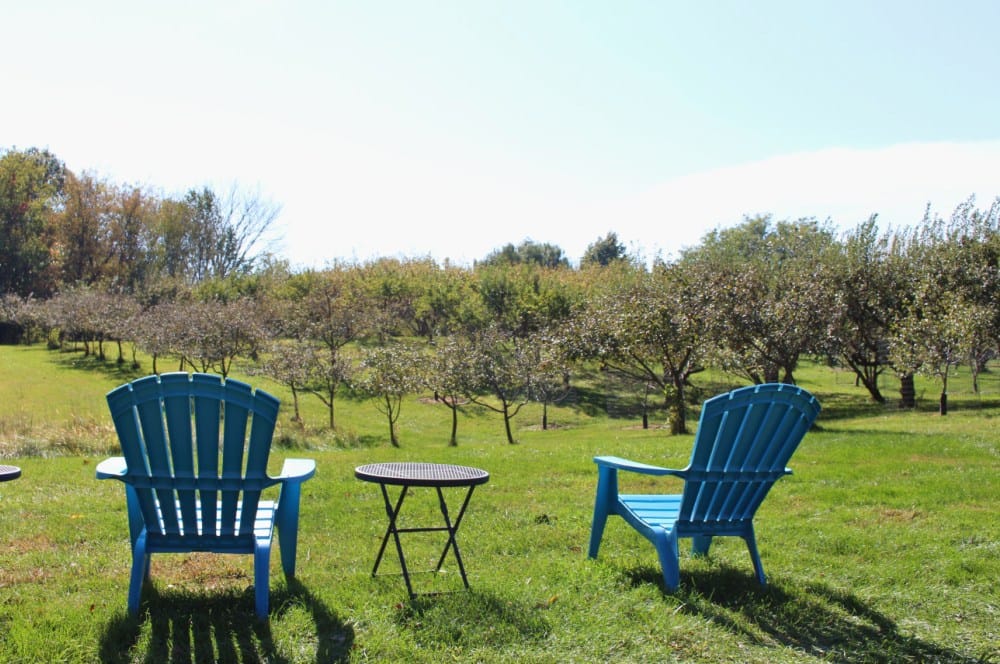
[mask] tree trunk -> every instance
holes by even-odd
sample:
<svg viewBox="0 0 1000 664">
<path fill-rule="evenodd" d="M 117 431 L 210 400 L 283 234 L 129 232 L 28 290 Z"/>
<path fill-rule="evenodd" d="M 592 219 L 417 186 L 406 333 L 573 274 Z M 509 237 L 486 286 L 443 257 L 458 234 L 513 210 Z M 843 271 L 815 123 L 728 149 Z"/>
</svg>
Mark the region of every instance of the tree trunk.
<svg viewBox="0 0 1000 664">
<path fill-rule="evenodd" d="M 508 443 L 512 445 L 515 443 L 512 433 L 510 422 L 511 417 L 509 413 L 509 406 L 507 402 L 503 400 L 502 404 L 503 406 L 502 410 L 504 421 L 506 434 Z"/>
<path fill-rule="evenodd" d="M 947 365 L 944 374 L 942 377 L 942 391 L 940 396 L 939 409 L 939 414 L 943 416 L 947 414 L 948 411 L 947 396 L 948 372 Z"/>
<path fill-rule="evenodd" d="M 452 418 L 451 433 L 449 445 L 453 447 L 457 446 L 457 429 L 458 419 L 457 415 L 458 411 L 457 406 L 457 402 L 455 402 L 449 405 L 452 412 Z"/>
<path fill-rule="evenodd" d="M 642 406 L 642 430 L 648 430 L 649 426 L 649 409 L 648 405 L 649 401 L 649 390 L 650 386 L 648 382 L 645 385 Z"/>
<path fill-rule="evenodd" d="M 290 387 L 293 399 L 294 421 L 300 424 L 302 424 L 299 405 L 298 391 L 294 385 L 291 385 Z"/>
<path fill-rule="evenodd" d="M 390 396 L 386 396 L 384 397 L 389 427 L 391 445 L 396 448 L 400 447 L 396 432 L 395 425 L 394 408 Z"/>
<path fill-rule="evenodd" d="M 900 408 L 904 408 L 911 409 L 915 408 L 915 391 L 914 378 L 913 374 L 900 375 L 900 393 L 901 399 L 900 404 Z"/>
<path fill-rule="evenodd" d="M 683 379 L 677 380 L 675 378 L 674 383 L 673 395 L 668 395 L 667 407 L 670 414 L 670 426 L 671 434 L 675 435 L 687 433 L 686 424 L 686 414 L 685 393 Z"/>
<path fill-rule="evenodd" d="M 856 385 L 861 384 L 867 389 L 873 401 L 880 404 L 884 404 L 887 399 L 882 395 L 878 386 L 878 381 L 879 373 L 876 367 L 864 364 L 864 368 L 860 370 L 856 365 L 851 365 L 855 372 L 856 378 Z"/>
</svg>

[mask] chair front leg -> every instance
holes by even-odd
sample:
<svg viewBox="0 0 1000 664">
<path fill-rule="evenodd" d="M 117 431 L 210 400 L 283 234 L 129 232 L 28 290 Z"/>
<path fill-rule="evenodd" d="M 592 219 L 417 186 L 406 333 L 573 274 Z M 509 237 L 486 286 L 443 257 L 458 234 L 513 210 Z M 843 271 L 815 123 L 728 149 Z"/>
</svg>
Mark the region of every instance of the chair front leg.
<svg viewBox="0 0 1000 664">
<path fill-rule="evenodd" d="M 766 585 L 766 579 L 756 542 L 754 529 L 751 522 L 747 531 L 743 536 L 748 548 L 758 582 L 762 585 Z"/>
<path fill-rule="evenodd" d="M 652 539 L 657 551 L 663 574 L 664 582 L 667 590 L 671 592 L 676 591 L 679 586 L 679 555 L 677 529 L 672 529 L 668 532 L 661 527 L 657 527 L 653 534 Z"/>
<path fill-rule="evenodd" d="M 281 489 L 276 516 L 276 526 L 278 534 L 282 568 L 286 578 L 291 579 L 295 577 L 297 545 L 297 538 L 301 489 L 301 482 L 283 482 Z"/>
<path fill-rule="evenodd" d="M 138 616 L 142 589 L 144 582 L 149 577 L 150 561 L 150 556 L 146 549 L 146 536 L 144 532 L 137 537 L 132 550 L 132 562 L 127 603 L 128 612 L 133 616 Z"/>
<path fill-rule="evenodd" d="M 615 512 L 614 508 L 618 499 L 618 484 L 617 469 L 605 466 L 598 466 L 599 473 L 588 553 L 588 558 L 596 558 L 605 527 L 608 515 Z"/>
<path fill-rule="evenodd" d="M 139 502 L 138 495 L 134 487 L 130 484 L 125 484 L 126 501 L 128 522 L 130 538 L 130 544 L 133 551 L 135 550 L 136 542 L 145 525 Z"/>
</svg>

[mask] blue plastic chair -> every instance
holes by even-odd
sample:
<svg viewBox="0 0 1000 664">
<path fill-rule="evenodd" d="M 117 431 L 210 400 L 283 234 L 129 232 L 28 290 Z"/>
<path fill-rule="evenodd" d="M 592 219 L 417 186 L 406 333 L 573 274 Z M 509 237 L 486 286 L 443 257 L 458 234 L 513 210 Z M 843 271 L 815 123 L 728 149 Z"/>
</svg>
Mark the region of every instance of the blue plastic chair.
<svg viewBox="0 0 1000 664">
<path fill-rule="evenodd" d="M 679 537 L 693 537 L 692 551 L 693 555 L 707 555 L 713 536 L 736 536 L 745 539 L 758 580 L 763 586 L 766 582 L 755 539 L 753 517 L 774 482 L 791 471 L 785 464 L 817 417 L 821 405 L 807 391 L 792 385 L 774 383 L 741 388 L 709 399 L 703 405 L 690 461 L 684 470 L 675 470 L 607 456 L 594 457 L 599 473 L 588 556 L 596 559 L 608 516 L 617 514 L 655 545 L 667 590 L 676 590 L 679 584 Z M 684 480 L 682 494 L 619 494 L 619 470 L 657 476 L 673 476 Z"/>
<path fill-rule="evenodd" d="M 106 396 L 124 457 L 108 458 L 97 466 L 97 479 L 118 479 L 125 484 L 132 559 L 127 611 L 136 616 L 144 580 L 149 577 L 151 553 L 211 552 L 254 555 L 255 607 L 258 617 L 267 618 L 269 607 L 269 565 L 272 533 L 277 526 L 283 570 L 287 578 L 294 578 L 301 484 L 316 473 L 313 459 L 286 459 L 280 476 L 268 477 L 266 468 L 279 407 L 279 400 L 242 382 L 208 374 L 171 373 L 144 377 L 113 390 Z M 262 499 L 263 490 L 280 484 L 278 500 Z"/>
</svg>

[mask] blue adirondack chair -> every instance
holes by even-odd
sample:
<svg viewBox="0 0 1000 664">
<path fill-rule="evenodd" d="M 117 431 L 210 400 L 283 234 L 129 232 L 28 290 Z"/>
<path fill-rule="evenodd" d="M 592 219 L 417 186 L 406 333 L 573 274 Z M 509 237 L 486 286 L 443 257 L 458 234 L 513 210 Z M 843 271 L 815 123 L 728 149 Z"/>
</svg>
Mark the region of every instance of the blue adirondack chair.
<svg viewBox="0 0 1000 664">
<path fill-rule="evenodd" d="M 301 484 L 316 473 L 313 459 L 287 459 L 278 477 L 268 476 L 266 468 L 279 406 L 277 398 L 241 382 L 209 374 L 190 374 L 178 372 L 144 377 L 108 392 L 107 399 L 123 455 L 105 460 L 97 466 L 97 479 L 116 479 L 125 483 L 132 558 L 127 610 L 137 615 L 143 582 L 149 575 L 151 554 L 202 552 L 254 554 L 255 608 L 259 617 L 266 618 L 269 606 L 269 562 L 273 530 L 277 526 L 283 570 L 287 578 L 294 578 Z M 277 500 L 262 499 L 263 490 L 280 484 Z"/>
<path fill-rule="evenodd" d="M 753 522 L 754 514 L 774 482 L 791 471 L 785 464 L 817 417 L 821 406 L 810 393 L 793 385 L 774 383 L 741 388 L 709 399 L 703 405 L 690 461 L 684 470 L 675 470 L 608 456 L 594 457 L 599 473 L 588 556 L 596 559 L 608 516 L 618 515 L 654 544 L 662 568 L 665 586 L 673 592 L 679 585 L 679 537 L 691 537 L 693 555 L 707 555 L 713 536 L 736 536 L 744 539 L 748 547 L 758 581 L 763 585 L 766 581 L 756 544 Z M 656 476 L 673 476 L 684 480 L 682 493 L 674 495 L 660 494 L 619 494 L 619 470 Z"/>
</svg>

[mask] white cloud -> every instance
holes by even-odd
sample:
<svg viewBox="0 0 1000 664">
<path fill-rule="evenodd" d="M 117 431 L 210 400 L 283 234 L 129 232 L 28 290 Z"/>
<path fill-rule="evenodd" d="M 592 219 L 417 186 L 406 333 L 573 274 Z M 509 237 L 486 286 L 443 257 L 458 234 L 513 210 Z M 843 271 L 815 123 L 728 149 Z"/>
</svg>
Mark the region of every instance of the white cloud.
<svg viewBox="0 0 1000 664">
<path fill-rule="evenodd" d="M 708 230 L 739 224 L 746 215 L 770 214 L 777 220 L 811 217 L 831 220 L 837 228 L 846 231 L 877 212 L 881 228 L 909 226 L 920 221 L 929 203 L 933 213 L 947 217 L 958 204 L 975 194 L 979 205 L 985 207 L 1000 193 L 1000 141 L 972 143 L 924 143 L 904 144 L 876 149 L 832 149 L 776 157 L 756 162 L 691 175 L 672 180 L 622 205 L 620 236 L 632 236 L 651 253 L 660 251 L 669 256 L 685 246 L 696 245 Z"/>
<path fill-rule="evenodd" d="M 837 148 L 782 156 L 680 177 L 629 199 L 610 201 L 599 188 L 591 189 L 562 180 L 546 183 L 514 173 L 506 176 L 475 163 L 442 166 L 440 162 L 400 161 L 398 155 L 372 153 L 348 167 L 331 165 L 335 172 L 317 169 L 314 182 L 298 182 L 299 189 L 274 193 L 284 204 L 285 252 L 293 263 L 319 265 L 330 259 L 363 260 L 377 256 L 426 257 L 469 263 L 508 242 L 516 243 L 526 238 L 560 245 L 572 261 L 580 258 L 586 246 L 609 231 L 615 231 L 622 242 L 648 259 L 659 253 L 668 258 L 684 247 L 696 245 L 708 230 L 736 225 L 747 215 L 770 214 L 777 220 L 811 217 L 831 221 L 841 230 L 850 229 L 877 212 L 882 227 L 900 227 L 920 222 L 928 203 L 936 214 L 946 216 L 972 193 L 984 208 L 1000 193 L 1000 141 L 973 143 L 913 143 L 874 149 Z M 326 202 L 309 207 L 309 200 L 321 196 Z"/>
</svg>

